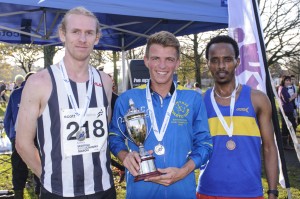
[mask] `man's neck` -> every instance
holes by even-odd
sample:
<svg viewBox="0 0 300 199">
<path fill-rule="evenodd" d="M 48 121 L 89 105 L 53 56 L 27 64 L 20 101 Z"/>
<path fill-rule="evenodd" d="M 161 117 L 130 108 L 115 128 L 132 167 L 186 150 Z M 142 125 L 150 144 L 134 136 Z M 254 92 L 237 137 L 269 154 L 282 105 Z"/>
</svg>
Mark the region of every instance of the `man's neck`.
<svg viewBox="0 0 300 199">
<path fill-rule="evenodd" d="M 89 76 L 88 67 L 89 69 L 88 61 L 81 62 L 79 61 L 69 59 L 65 57 L 63 59 L 66 70 L 69 78 L 74 81 L 77 82 L 85 82 L 88 80 Z"/>
<path fill-rule="evenodd" d="M 229 96 L 232 94 L 236 86 L 235 81 L 232 81 L 226 84 L 220 84 L 216 83 L 215 86 L 215 93 L 216 91 L 219 95 L 224 97 Z"/>
<path fill-rule="evenodd" d="M 152 84 L 150 86 L 153 91 L 157 93 L 163 98 L 165 98 L 170 91 L 172 84 L 172 82 L 171 82 L 167 84 L 154 84 L 153 82 L 149 82 Z"/>
</svg>

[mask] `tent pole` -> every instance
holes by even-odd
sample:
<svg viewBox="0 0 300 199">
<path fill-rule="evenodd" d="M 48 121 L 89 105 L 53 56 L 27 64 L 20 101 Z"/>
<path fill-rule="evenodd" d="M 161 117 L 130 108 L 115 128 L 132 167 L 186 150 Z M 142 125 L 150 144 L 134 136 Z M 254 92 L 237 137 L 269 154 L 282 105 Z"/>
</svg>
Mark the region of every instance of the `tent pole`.
<svg viewBox="0 0 300 199">
<path fill-rule="evenodd" d="M 122 91 L 120 92 L 124 92 L 126 91 L 127 77 L 127 71 L 125 63 L 125 54 L 124 45 L 125 47 L 124 35 L 122 35 Z"/>
</svg>

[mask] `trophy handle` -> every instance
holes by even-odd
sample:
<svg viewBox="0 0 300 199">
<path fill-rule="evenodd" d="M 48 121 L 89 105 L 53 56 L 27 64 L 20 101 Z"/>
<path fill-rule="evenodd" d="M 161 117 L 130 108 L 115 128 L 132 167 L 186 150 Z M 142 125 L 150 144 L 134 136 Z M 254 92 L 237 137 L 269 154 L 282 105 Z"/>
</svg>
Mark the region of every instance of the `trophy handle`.
<svg viewBox="0 0 300 199">
<path fill-rule="evenodd" d="M 121 117 L 119 117 L 117 121 L 118 127 L 123 136 L 128 140 L 129 140 L 134 143 L 130 138 L 126 136 L 126 135 L 121 129 L 119 124 L 119 120 L 121 120 L 121 123 L 124 123 L 125 122 L 123 118 Z"/>
<path fill-rule="evenodd" d="M 151 121 L 150 123 L 150 128 L 148 129 L 147 127 L 148 131 L 146 133 L 146 140 L 149 135 L 153 127 Z M 150 110 L 148 109 L 143 111 L 145 112 L 145 117 L 150 117 Z M 145 107 L 141 107 L 144 108 L 145 110 Z M 148 121 L 147 124 L 149 124 Z"/>
</svg>

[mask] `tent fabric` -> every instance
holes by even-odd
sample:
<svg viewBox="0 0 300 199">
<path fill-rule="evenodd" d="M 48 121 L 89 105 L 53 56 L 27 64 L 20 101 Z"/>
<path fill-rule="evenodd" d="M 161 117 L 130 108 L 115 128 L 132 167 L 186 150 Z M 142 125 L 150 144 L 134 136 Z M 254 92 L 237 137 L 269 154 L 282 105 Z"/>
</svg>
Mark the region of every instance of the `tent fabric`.
<svg viewBox="0 0 300 199">
<path fill-rule="evenodd" d="M 167 30 L 179 36 L 224 28 L 228 26 L 228 19 L 227 0 L 221 0 L 146 0 L 142 1 L 138 0 L 87 0 L 83 1 L 79 0 L 13 0 L 0 0 L 0 41 L 11 43 L 32 43 L 52 45 L 60 45 L 57 35 L 57 26 L 65 12 L 70 9 L 77 6 L 82 6 L 95 13 L 101 23 L 102 31 L 102 38 L 100 42 L 96 47 L 98 49 L 119 51 L 132 49 L 145 44 L 148 36 L 153 33 L 162 30 Z"/>
</svg>

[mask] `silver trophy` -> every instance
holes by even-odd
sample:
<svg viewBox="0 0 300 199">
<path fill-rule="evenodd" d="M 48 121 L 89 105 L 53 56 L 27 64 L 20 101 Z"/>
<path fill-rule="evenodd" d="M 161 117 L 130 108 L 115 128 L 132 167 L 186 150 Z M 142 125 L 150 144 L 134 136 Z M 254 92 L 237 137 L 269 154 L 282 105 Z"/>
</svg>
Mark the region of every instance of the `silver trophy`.
<svg viewBox="0 0 300 199">
<path fill-rule="evenodd" d="M 147 137 L 148 136 L 146 115 L 145 111 L 142 111 L 136 108 L 132 99 L 129 99 L 129 105 L 130 107 L 127 113 L 124 117 L 124 119 L 129 137 L 131 138 L 129 138 L 120 130 L 125 137 L 134 143 L 139 147 L 139 153 L 141 160 L 140 166 L 139 175 L 135 177 L 134 181 L 136 182 L 142 180 L 143 180 L 148 177 L 157 176 L 162 174 L 156 169 L 156 167 L 154 161 L 155 158 L 146 151 L 143 144 Z"/>
</svg>

